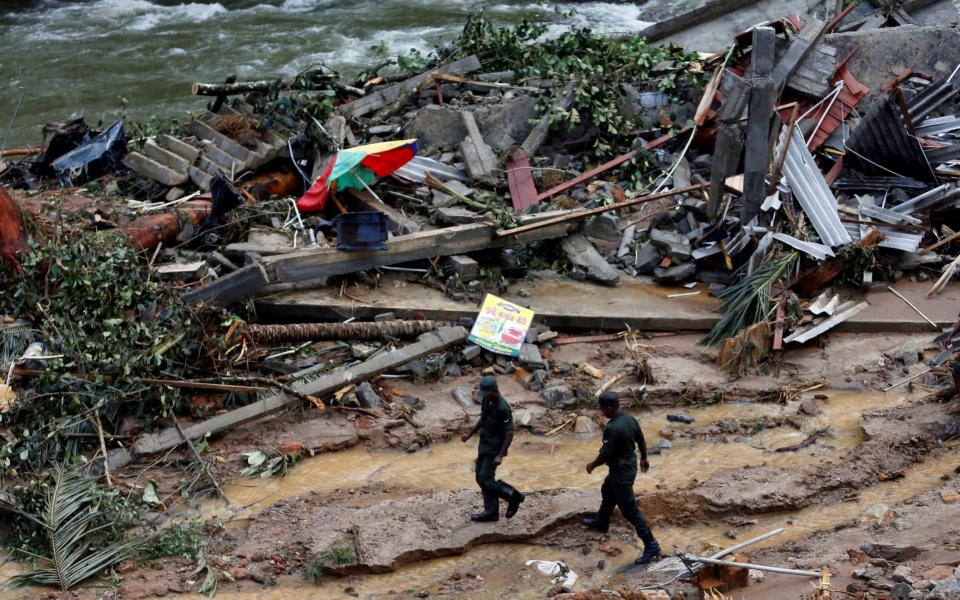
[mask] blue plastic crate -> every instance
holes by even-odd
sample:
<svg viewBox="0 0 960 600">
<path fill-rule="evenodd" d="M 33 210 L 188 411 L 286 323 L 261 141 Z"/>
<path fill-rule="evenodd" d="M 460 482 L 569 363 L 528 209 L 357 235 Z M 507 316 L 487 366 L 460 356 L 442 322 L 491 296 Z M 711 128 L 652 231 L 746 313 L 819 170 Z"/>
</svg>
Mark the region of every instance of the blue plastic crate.
<svg viewBox="0 0 960 600">
<path fill-rule="evenodd" d="M 385 214 L 375 211 L 369 212 L 356 212 L 340 214 L 336 219 L 337 241 L 337 249 L 347 251 L 386 250 L 386 242 L 388 238 L 388 220 Z"/>
</svg>

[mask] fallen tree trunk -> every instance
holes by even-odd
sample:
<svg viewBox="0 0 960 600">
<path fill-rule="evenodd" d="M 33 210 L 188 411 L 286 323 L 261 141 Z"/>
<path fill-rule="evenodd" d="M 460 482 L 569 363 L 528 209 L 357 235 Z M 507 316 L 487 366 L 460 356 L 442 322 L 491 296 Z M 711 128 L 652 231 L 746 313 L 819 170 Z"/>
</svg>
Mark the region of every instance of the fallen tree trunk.
<svg viewBox="0 0 960 600">
<path fill-rule="evenodd" d="M 319 397 L 333 393 L 347 385 L 369 379 L 390 369 L 463 342 L 467 336 L 467 330 L 461 327 L 446 327 L 430 333 L 423 334 L 416 342 L 395 350 L 377 355 L 358 365 L 338 369 L 313 381 L 292 386 L 297 395 L 292 395 L 282 392 L 185 428 L 183 434 L 174 427 L 156 433 L 146 434 L 137 439 L 133 446 L 137 455 L 144 455 L 164 451 L 175 447 L 183 443 L 183 438 L 195 439 L 224 431 L 275 412 L 300 401 L 303 395 Z"/>
<path fill-rule="evenodd" d="M 392 320 L 385 321 L 338 323 L 319 323 L 264 325 L 249 325 L 243 330 L 243 335 L 252 342 L 270 344 L 332 339 L 337 340 L 374 340 L 387 336 L 400 338 L 417 336 L 444 327 L 456 326 L 453 321 L 420 320 Z"/>
<path fill-rule="evenodd" d="M 5 260 L 16 272 L 22 272 L 22 268 L 17 258 L 17 254 L 23 254 L 29 251 L 28 239 L 22 214 L 19 206 L 4 188 L 0 185 L 0 259 Z"/>
<path fill-rule="evenodd" d="M 136 249 L 153 249 L 160 243 L 174 239 L 187 224 L 197 227 L 210 215 L 212 208 L 212 202 L 196 200 L 185 203 L 172 212 L 142 216 L 124 228 Z"/>
</svg>

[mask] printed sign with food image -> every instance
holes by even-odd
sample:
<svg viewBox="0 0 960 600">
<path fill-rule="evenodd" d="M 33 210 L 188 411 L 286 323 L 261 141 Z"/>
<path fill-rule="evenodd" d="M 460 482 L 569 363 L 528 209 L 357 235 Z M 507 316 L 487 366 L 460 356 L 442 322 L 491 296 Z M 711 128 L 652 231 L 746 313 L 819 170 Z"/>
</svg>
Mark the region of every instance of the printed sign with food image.
<svg viewBox="0 0 960 600">
<path fill-rule="evenodd" d="M 474 343 L 493 352 L 510 356 L 517 356 L 532 323 L 534 312 L 528 309 L 493 295 L 487 294 L 468 339 Z"/>
</svg>

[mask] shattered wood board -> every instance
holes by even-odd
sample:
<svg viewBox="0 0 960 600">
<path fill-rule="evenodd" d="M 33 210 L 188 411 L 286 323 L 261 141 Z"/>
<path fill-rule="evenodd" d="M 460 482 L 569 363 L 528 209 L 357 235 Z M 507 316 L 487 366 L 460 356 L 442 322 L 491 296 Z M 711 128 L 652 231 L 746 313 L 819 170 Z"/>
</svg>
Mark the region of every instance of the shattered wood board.
<svg viewBox="0 0 960 600">
<path fill-rule="evenodd" d="M 709 331 L 721 315 L 711 310 L 719 303 L 704 292 L 695 296 L 667 298 L 668 294 L 688 292 L 692 290 L 645 283 L 621 273 L 621 284 L 612 288 L 541 273 L 541 280 L 533 284 L 525 282 L 511 286 L 501 297 L 530 308 L 537 313 L 536 321 L 555 328 L 623 330 L 627 324 L 636 329 L 655 331 Z M 462 317 L 475 318 L 478 309 L 474 303 L 453 301 L 437 290 L 415 285 L 397 288 L 392 277 L 384 277 L 377 290 L 351 286 L 349 294 L 360 301 L 339 296 L 339 288 L 289 292 L 258 299 L 255 304 L 258 315 L 263 322 L 304 322 L 355 318 L 372 320 L 376 314 L 393 311 L 398 318 L 418 318 L 452 320 Z M 840 331 L 864 333 L 902 332 L 927 332 L 931 326 L 901 301 L 885 290 L 867 293 L 868 308 L 836 329 Z M 941 296 L 926 298 L 930 283 L 897 282 L 897 289 L 933 320 L 945 326 L 954 324 L 960 303 L 960 282 L 951 282 Z M 520 287 L 529 292 L 529 297 L 519 296 Z"/>
<path fill-rule="evenodd" d="M 621 284 L 615 287 L 600 287 L 596 284 L 556 277 L 512 286 L 501 297 L 535 310 L 537 322 L 558 328 L 623 330 L 627 324 L 634 328 L 671 331 L 680 329 L 704 331 L 710 329 L 718 316 L 710 310 L 719 303 L 705 293 L 679 298 L 667 298 L 668 294 L 686 292 L 691 290 L 639 282 L 621 273 Z M 477 311 L 476 303 L 451 301 L 441 291 L 414 285 L 398 288 L 393 285 L 393 279 L 385 277 L 377 290 L 352 287 L 350 293 L 358 302 L 339 296 L 339 288 L 286 293 L 260 299 L 256 304 L 260 319 L 280 321 L 308 321 L 326 319 L 342 319 L 351 316 L 370 318 L 383 312 L 394 312 L 398 318 L 434 318 L 454 320 L 461 317 L 475 318 Z M 519 296 L 520 287 L 528 291 L 529 297 Z"/>
<path fill-rule="evenodd" d="M 336 369 L 311 381 L 298 383 L 291 386 L 301 395 L 322 397 L 330 394 L 349 384 L 366 380 L 392 368 L 463 342 L 467 336 L 467 330 L 461 327 L 446 327 L 420 336 L 417 341 L 389 352 L 378 354 L 359 364 Z M 191 440 L 201 438 L 224 431 L 275 412 L 285 407 L 303 401 L 298 397 L 282 391 L 252 403 L 189 426 L 183 430 L 183 435 L 176 428 L 169 428 L 158 432 L 141 435 L 134 443 L 134 450 L 138 455 L 153 454 L 181 445 L 184 435 Z"/>
<path fill-rule="evenodd" d="M 514 153 L 511 161 L 506 164 L 511 201 L 515 209 L 521 211 L 537 203 L 537 191 L 529 161 L 529 157 L 521 150 Z"/>
</svg>

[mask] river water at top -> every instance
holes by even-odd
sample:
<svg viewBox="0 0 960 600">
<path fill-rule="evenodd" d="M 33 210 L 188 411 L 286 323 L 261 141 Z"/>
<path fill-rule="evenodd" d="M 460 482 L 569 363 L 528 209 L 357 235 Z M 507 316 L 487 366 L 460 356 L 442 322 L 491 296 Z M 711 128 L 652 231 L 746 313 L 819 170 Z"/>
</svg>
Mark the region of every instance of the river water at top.
<svg viewBox="0 0 960 600">
<path fill-rule="evenodd" d="M 188 112 L 202 109 L 205 101 L 189 95 L 192 81 L 221 81 L 232 73 L 242 79 L 290 76 L 319 61 L 350 74 L 383 61 L 382 50 L 392 55 L 415 48 L 423 53 L 456 35 L 471 12 L 482 4 L 474 0 L 235 0 L 185 2 L 170 0 L 0 0 L 0 144 L 21 95 L 26 92 L 7 147 L 40 143 L 40 123 L 84 116 L 91 125 L 108 122 L 124 113 L 141 121 L 153 116 L 185 120 Z M 507 24 L 525 17 L 548 22 L 553 33 L 583 25 L 602 33 L 638 31 L 646 25 L 637 5 L 599 2 L 543 3 L 515 0 L 482 3 L 493 19 Z M 556 9 L 577 11 L 573 17 L 560 15 Z"/>
</svg>

